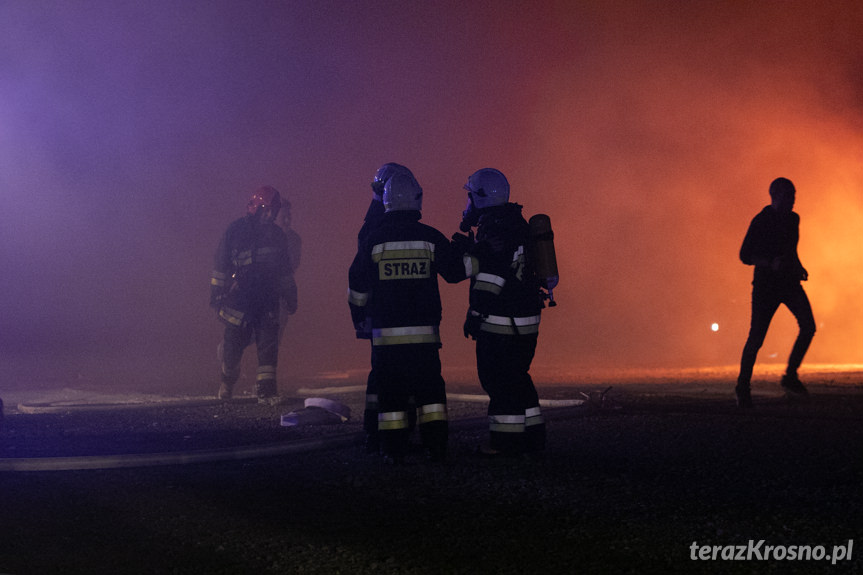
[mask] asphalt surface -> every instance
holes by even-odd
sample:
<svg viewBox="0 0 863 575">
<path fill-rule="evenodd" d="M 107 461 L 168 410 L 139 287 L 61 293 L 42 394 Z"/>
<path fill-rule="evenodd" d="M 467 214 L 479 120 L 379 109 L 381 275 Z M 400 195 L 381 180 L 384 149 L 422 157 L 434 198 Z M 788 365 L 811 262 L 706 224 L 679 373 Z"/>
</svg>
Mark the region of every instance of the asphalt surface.
<svg viewBox="0 0 863 575">
<path fill-rule="evenodd" d="M 809 383 L 813 395 L 808 402 L 789 402 L 772 382 L 756 382 L 753 410 L 737 410 L 729 386 L 680 381 L 638 385 L 607 382 L 543 389 L 543 397 L 574 398 L 593 391 L 593 400 L 577 407 L 547 407 L 548 447 L 544 459 L 481 459 L 474 450 L 486 437 L 485 403 L 450 400 L 450 452 L 444 464 L 427 463 L 418 450 L 403 466 L 391 467 L 363 451 L 359 421 L 362 393 L 328 395 L 352 408 L 350 421 L 323 418 L 308 426 L 281 427 L 280 415 L 303 407 L 303 397 L 287 398 L 277 407 L 242 401 L 227 405 L 207 400 L 173 403 L 103 404 L 55 409 L 48 403 L 28 414 L 7 405 L 0 451 L 0 572 L 17 575 L 52 573 L 85 574 L 406 573 L 863 573 L 863 381 L 854 373 L 839 383 L 827 377 Z M 91 469 L 53 469 L 50 462 L 90 460 Z M 176 460 L 162 455 L 216 453 L 211 458 Z M 46 465 L 45 469 L 13 469 L 15 463 Z M 152 456 L 127 467 L 129 454 Z M 722 559 L 741 550 L 746 549 L 742 560 Z M 598 396 L 611 385 L 603 405 Z"/>
</svg>

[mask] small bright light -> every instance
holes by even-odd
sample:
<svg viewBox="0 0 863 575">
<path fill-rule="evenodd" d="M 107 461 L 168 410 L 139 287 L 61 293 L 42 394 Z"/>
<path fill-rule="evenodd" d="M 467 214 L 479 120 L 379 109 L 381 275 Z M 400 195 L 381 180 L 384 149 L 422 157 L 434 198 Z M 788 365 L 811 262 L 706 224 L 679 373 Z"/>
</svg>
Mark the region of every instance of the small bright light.
<svg viewBox="0 0 863 575">
<path fill-rule="evenodd" d="M 719 324 L 717 323 L 713 323 L 711 326 L 711 330 L 715 332 L 717 332 L 719 328 Z"/>
</svg>

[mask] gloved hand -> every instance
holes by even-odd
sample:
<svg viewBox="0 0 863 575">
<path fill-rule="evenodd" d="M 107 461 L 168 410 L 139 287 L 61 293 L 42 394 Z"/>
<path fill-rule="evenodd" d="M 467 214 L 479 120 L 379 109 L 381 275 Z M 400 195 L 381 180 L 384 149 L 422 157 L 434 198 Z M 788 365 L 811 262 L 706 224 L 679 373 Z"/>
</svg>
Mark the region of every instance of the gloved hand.
<svg viewBox="0 0 863 575">
<path fill-rule="evenodd" d="M 453 234 L 451 244 L 456 251 L 460 253 L 469 253 L 474 244 L 474 234 L 471 230 L 468 235 L 459 233 Z"/>
<path fill-rule="evenodd" d="M 469 309 L 467 313 L 463 328 L 464 337 L 469 338 L 476 339 L 476 335 L 479 333 L 484 317 L 476 312 Z"/>
<path fill-rule="evenodd" d="M 371 322 L 369 318 L 365 318 L 365 319 L 359 322 L 355 322 L 354 324 L 356 335 L 356 339 L 365 339 L 372 340 L 372 333 Z"/>
</svg>

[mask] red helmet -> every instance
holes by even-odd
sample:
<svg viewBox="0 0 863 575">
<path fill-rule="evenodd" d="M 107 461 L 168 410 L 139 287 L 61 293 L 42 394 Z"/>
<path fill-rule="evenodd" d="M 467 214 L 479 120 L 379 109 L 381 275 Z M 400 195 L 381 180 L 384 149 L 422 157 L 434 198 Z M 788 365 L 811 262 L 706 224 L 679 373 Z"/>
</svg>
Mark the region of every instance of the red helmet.
<svg viewBox="0 0 863 575">
<path fill-rule="evenodd" d="M 252 215 L 256 214 L 259 208 L 271 208 L 273 211 L 273 217 L 277 215 L 281 207 L 281 202 L 280 193 L 274 188 L 270 186 L 264 186 L 254 192 L 248 204 L 248 213 Z"/>
</svg>

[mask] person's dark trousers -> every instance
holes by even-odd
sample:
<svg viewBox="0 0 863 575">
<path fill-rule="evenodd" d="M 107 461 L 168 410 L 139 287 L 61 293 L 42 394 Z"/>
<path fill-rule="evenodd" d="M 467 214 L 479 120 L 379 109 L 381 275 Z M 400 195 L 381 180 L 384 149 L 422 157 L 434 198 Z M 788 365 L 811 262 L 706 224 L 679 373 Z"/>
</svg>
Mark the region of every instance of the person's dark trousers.
<svg viewBox="0 0 863 575">
<path fill-rule="evenodd" d="M 378 431 L 378 415 L 379 409 L 377 387 L 375 380 L 375 372 L 373 368 L 369 373 L 367 380 L 364 411 L 363 418 L 363 428 L 366 434 L 366 450 L 371 453 L 377 452 L 379 448 Z"/>
<path fill-rule="evenodd" d="M 529 372 L 537 344 L 537 335 L 508 335 L 480 332 L 476 338 L 477 369 L 481 385 L 489 396 L 488 412 L 490 429 L 490 447 L 494 450 L 508 453 L 537 452 L 545 448 L 546 431 L 545 424 L 540 414 L 538 394 Z"/>
<path fill-rule="evenodd" d="M 737 389 L 749 389 L 752 375 L 758 352 L 762 345 L 773 317 L 781 304 L 786 305 L 796 319 L 799 329 L 797 337 L 788 360 L 787 373 L 795 375 L 802 362 L 816 331 L 816 326 L 810 303 L 803 287 L 799 284 L 779 289 L 771 286 L 754 285 L 752 295 L 752 310 L 750 330 L 742 355 Z"/>
<path fill-rule="evenodd" d="M 433 454 L 445 453 L 448 436 L 448 423 L 445 410 L 446 400 L 445 384 L 441 374 L 441 367 L 439 355 L 440 344 L 410 344 L 406 345 L 374 346 L 372 354 L 372 370 L 375 374 L 378 399 L 378 431 L 382 452 L 386 455 L 399 458 L 407 454 L 411 423 L 408 413 L 414 407 L 409 398 L 414 397 L 416 405 L 425 416 L 421 416 L 419 422 L 420 436 L 424 447 Z"/>
<path fill-rule="evenodd" d="M 240 365 L 245 348 L 250 344 L 254 335 L 256 345 L 258 362 L 256 384 L 256 391 L 259 396 L 264 397 L 275 395 L 277 390 L 276 373 L 278 358 L 278 337 L 279 325 L 276 319 L 267 314 L 261 318 L 241 327 L 229 326 L 225 327 L 221 381 L 230 387 L 235 384 L 240 374 Z"/>
</svg>

